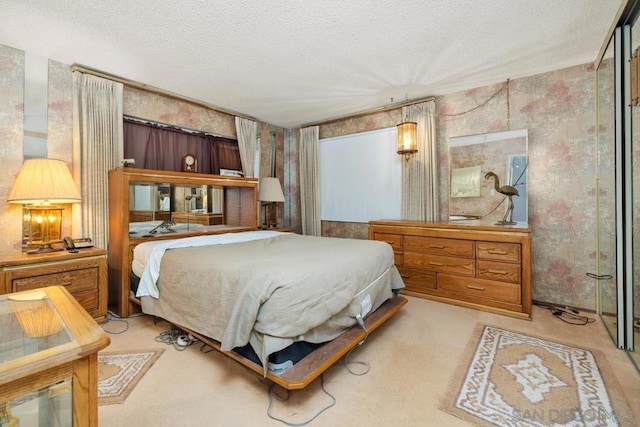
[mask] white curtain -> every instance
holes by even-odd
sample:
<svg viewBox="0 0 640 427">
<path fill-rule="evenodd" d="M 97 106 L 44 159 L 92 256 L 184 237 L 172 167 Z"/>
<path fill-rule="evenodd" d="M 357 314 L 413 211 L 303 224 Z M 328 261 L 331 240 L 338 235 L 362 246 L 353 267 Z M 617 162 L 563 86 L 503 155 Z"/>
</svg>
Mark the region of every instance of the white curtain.
<svg viewBox="0 0 640 427">
<path fill-rule="evenodd" d="M 402 117 L 417 123 L 416 135 L 418 152 L 403 163 L 402 178 L 402 219 L 406 220 L 427 221 L 439 221 L 439 211 L 437 153 L 435 126 L 435 101 L 428 101 L 423 103 L 402 107 Z"/>
<path fill-rule="evenodd" d="M 119 166 L 123 156 L 123 84 L 95 76 L 73 71 L 73 155 L 74 177 L 80 184 L 82 200 L 80 207 L 74 207 L 73 213 L 74 223 L 73 231 L 76 237 L 91 237 L 96 247 L 107 248 L 108 242 L 109 197 L 108 186 L 108 171 Z"/>
<path fill-rule="evenodd" d="M 300 170 L 300 188 L 301 210 L 302 234 L 308 235 L 321 236 L 320 204 L 320 187 L 319 164 L 319 127 L 316 126 L 300 129 L 300 148 L 299 152 Z"/>
<path fill-rule="evenodd" d="M 235 121 L 238 145 L 243 171 L 245 177 L 254 177 L 254 171 L 256 147 L 257 129 L 257 123 L 252 120 L 235 116 Z"/>
</svg>

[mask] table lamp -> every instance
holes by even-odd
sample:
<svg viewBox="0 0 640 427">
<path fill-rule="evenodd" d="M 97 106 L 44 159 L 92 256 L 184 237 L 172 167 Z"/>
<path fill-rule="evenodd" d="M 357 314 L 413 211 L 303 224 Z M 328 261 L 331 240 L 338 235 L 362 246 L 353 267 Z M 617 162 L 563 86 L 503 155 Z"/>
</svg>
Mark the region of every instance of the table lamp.
<svg viewBox="0 0 640 427">
<path fill-rule="evenodd" d="M 53 248 L 51 244 L 62 240 L 61 232 L 63 208 L 55 204 L 68 203 L 76 203 L 81 201 L 81 196 L 68 168 L 62 160 L 40 158 L 26 160 L 19 172 L 7 201 L 11 203 L 24 205 L 23 214 L 23 233 L 26 237 L 28 246 L 37 246 L 37 249 L 28 251 L 26 253 L 43 253 L 60 250 Z"/>
<path fill-rule="evenodd" d="M 263 204 L 265 208 L 263 228 L 277 228 L 277 221 L 275 209 L 277 203 L 284 202 L 284 196 L 282 188 L 278 179 L 274 177 L 265 177 L 260 181 L 258 198 Z"/>
</svg>

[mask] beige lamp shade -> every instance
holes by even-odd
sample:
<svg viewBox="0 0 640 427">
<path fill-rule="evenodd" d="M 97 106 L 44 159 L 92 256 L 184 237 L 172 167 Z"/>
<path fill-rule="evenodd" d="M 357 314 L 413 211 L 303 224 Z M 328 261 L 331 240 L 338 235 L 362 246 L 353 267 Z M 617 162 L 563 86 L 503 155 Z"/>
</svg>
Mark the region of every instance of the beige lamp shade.
<svg viewBox="0 0 640 427">
<path fill-rule="evenodd" d="M 33 204 L 76 203 L 81 201 L 81 195 L 76 185 L 66 164 L 61 160 L 39 158 L 41 159 L 29 159 L 25 161 L 18 175 L 8 198 L 8 203 Z"/>
<path fill-rule="evenodd" d="M 278 179 L 274 177 L 264 177 L 260 182 L 258 200 L 265 202 L 284 202 L 284 196 L 282 188 Z"/>
</svg>

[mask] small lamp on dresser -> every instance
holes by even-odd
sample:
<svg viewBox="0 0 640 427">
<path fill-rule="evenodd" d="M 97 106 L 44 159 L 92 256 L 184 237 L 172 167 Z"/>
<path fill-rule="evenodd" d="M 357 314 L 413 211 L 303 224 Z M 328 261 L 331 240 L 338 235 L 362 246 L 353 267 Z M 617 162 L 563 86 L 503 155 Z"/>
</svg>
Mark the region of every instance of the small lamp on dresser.
<svg viewBox="0 0 640 427">
<path fill-rule="evenodd" d="M 27 253 L 44 253 L 59 250 L 52 247 L 51 244 L 62 240 L 61 232 L 63 207 L 55 204 L 77 203 L 81 201 L 81 196 L 68 168 L 62 160 L 40 158 L 26 160 L 20 170 L 7 201 L 11 203 L 24 205 L 23 214 L 23 232 L 28 246 L 38 246 L 33 250 L 27 251 Z"/>
<path fill-rule="evenodd" d="M 272 177 L 265 177 L 260 181 L 258 198 L 263 204 L 265 210 L 263 228 L 272 229 L 277 227 L 277 220 L 276 209 L 277 203 L 281 203 L 284 202 L 284 194 L 278 178 Z"/>
</svg>

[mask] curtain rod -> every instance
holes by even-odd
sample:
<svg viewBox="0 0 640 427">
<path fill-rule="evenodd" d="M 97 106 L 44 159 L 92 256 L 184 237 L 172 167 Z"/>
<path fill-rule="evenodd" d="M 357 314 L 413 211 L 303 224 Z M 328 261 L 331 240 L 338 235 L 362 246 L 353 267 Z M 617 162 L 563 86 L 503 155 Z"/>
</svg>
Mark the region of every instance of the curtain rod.
<svg viewBox="0 0 640 427">
<path fill-rule="evenodd" d="M 123 119 L 142 124 L 151 125 L 155 125 L 164 128 L 172 130 L 176 130 L 184 132 L 191 134 L 211 136 L 216 137 L 237 140 L 237 137 L 233 136 L 212 133 L 212 132 L 203 131 L 170 124 L 151 120 L 134 116 L 123 114 Z"/>
<path fill-rule="evenodd" d="M 251 120 L 258 122 L 256 118 L 249 116 L 230 110 L 180 95 L 145 84 L 106 73 L 100 71 L 76 64 L 74 64 L 70 67 L 72 72 L 76 71 L 107 79 L 124 84 L 126 86 L 172 98 L 178 100 L 183 101 L 212 110 L 222 113 Z"/>
<path fill-rule="evenodd" d="M 424 98 L 408 101 L 384 107 L 381 107 L 343 116 L 333 118 L 319 122 L 317 122 L 306 124 L 299 127 L 302 128 L 313 126 L 318 126 L 327 124 L 348 119 L 356 118 L 371 114 L 383 112 L 421 103 L 429 101 L 434 101 L 436 97 L 432 96 Z"/>
</svg>

